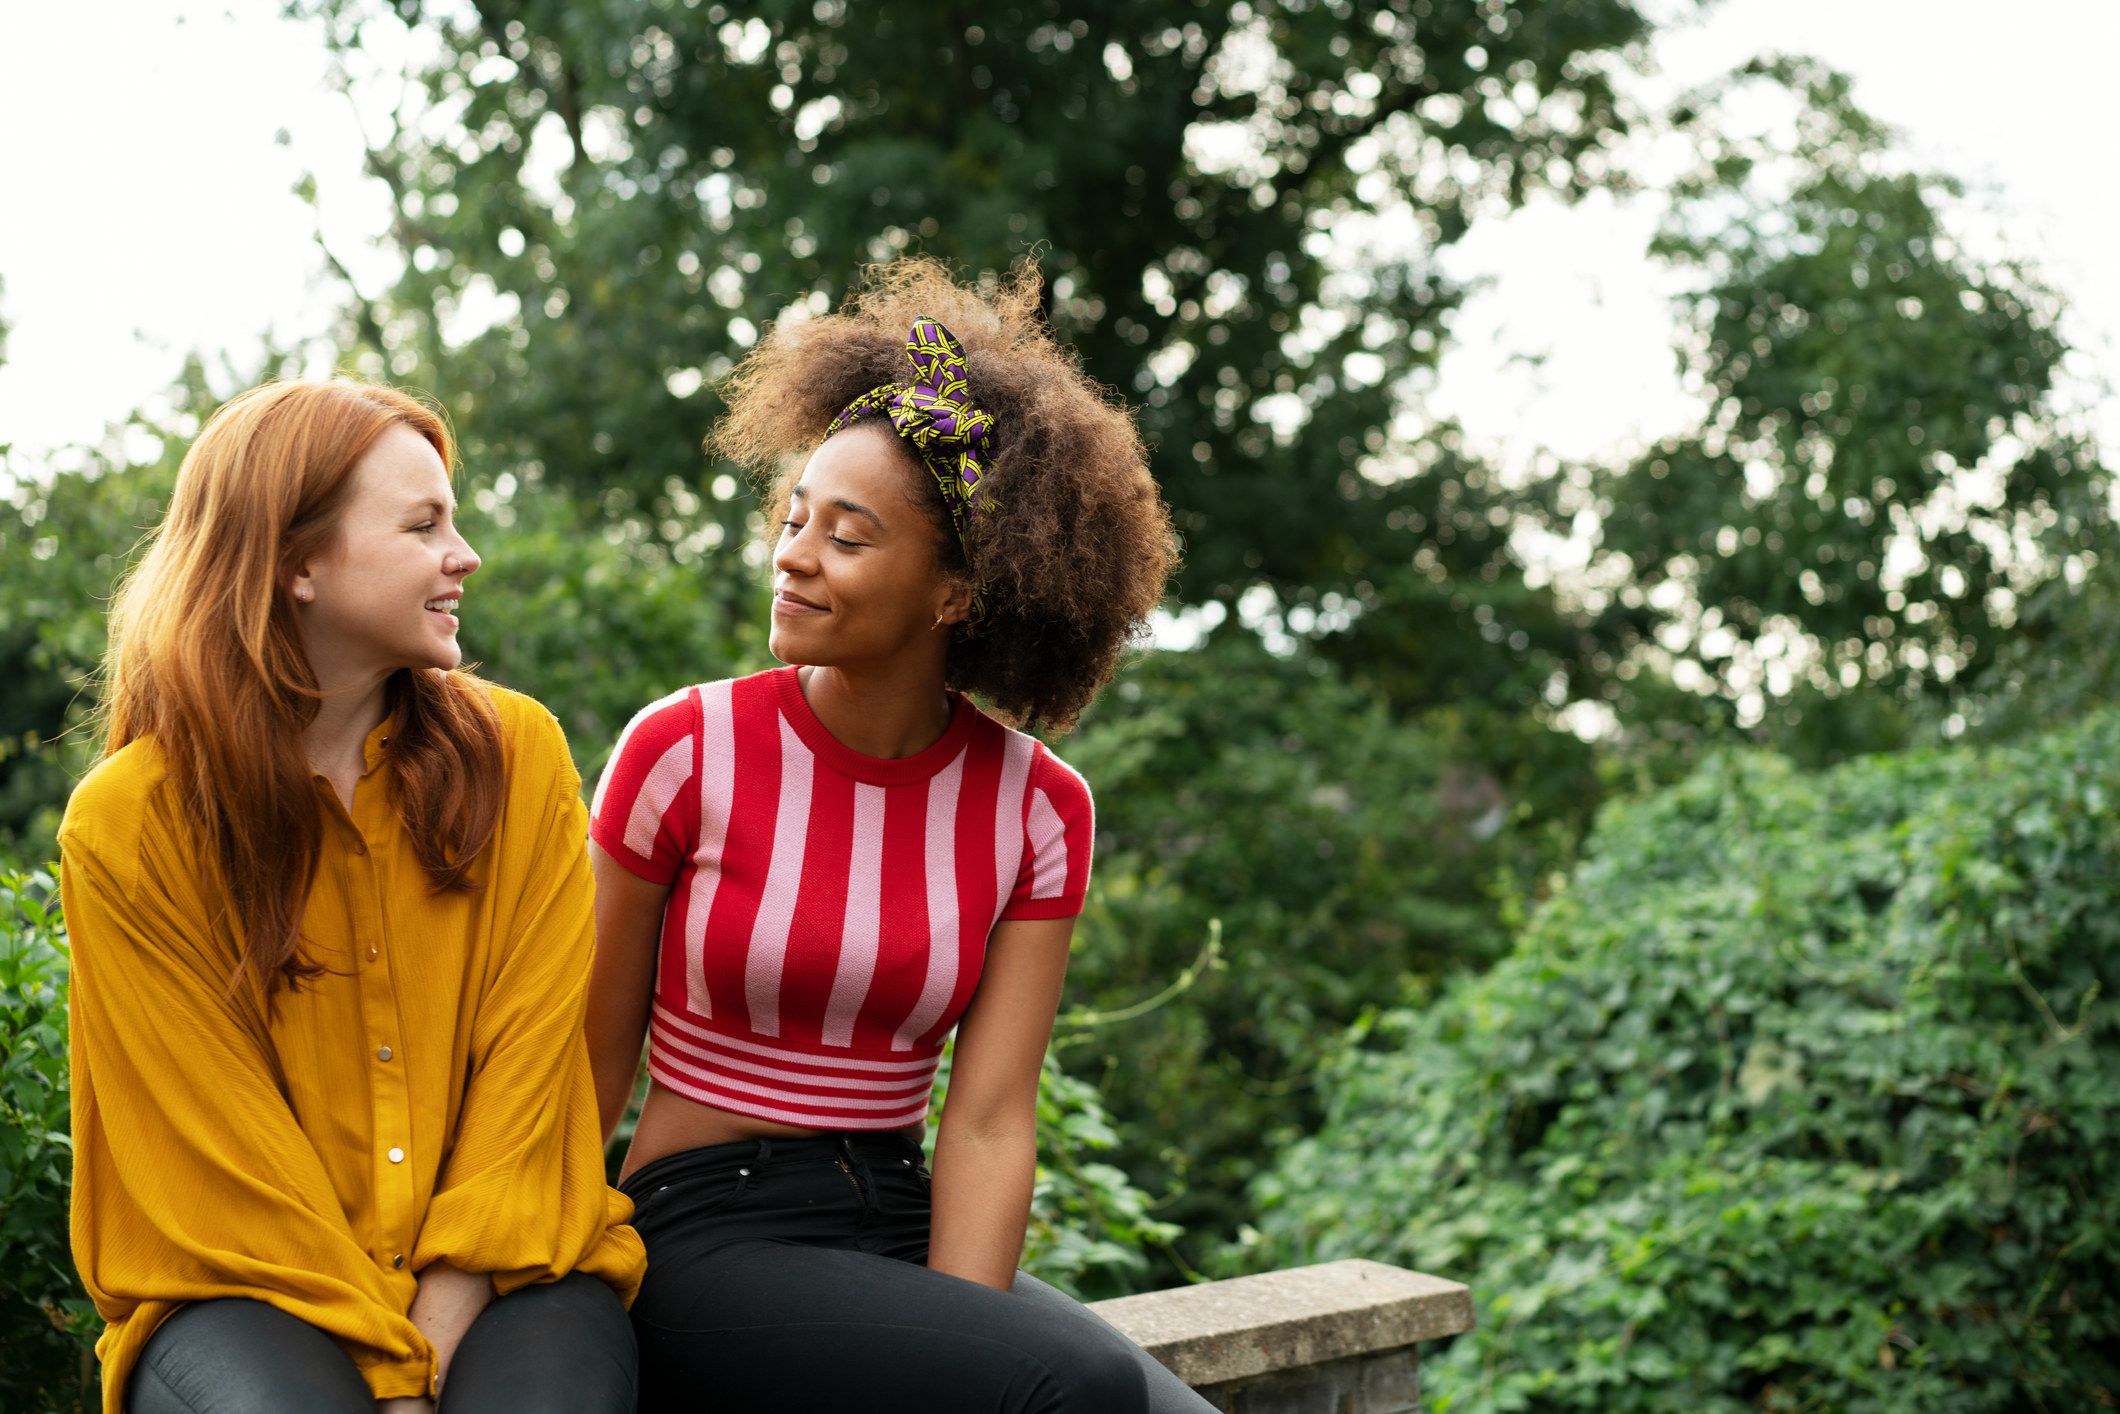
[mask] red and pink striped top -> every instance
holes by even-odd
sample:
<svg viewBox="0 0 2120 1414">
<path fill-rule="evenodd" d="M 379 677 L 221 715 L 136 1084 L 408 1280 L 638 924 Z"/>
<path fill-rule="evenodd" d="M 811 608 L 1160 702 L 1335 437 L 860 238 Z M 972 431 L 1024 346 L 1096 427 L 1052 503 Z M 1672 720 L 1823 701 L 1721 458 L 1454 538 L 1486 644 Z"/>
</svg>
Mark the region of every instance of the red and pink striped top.
<svg viewBox="0 0 2120 1414">
<path fill-rule="evenodd" d="M 1032 737 L 1007 729 L 958 695 L 944 736 L 918 755 L 893 761 L 860 755 L 835 740 L 809 709 L 793 667 L 684 689 L 645 708 L 623 733 L 593 799 L 590 838 L 637 876 L 672 887 L 664 921 L 650 1043 L 650 1074 L 668 1089 L 716 1108 L 816 1129 L 892 1129 L 922 1120 L 944 1039 L 973 998 L 991 930 L 999 920 L 1071 917 L 1082 911 L 1094 839 L 1091 795 L 1083 779 Z"/>
</svg>

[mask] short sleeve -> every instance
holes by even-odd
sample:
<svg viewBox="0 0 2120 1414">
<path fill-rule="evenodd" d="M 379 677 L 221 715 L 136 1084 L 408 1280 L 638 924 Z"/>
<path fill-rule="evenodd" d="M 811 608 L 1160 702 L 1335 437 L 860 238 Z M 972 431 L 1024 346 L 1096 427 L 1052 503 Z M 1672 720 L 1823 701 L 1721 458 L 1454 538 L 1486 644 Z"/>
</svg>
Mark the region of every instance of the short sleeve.
<svg viewBox="0 0 2120 1414">
<path fill-rule="evenodd" d="M 695 778 L 700 728 L 697 690 L 689 687 L 649 705 L 633 718 L 621 735 L 599 782 L 590 811 L 589 838 L 630 871 L 653 884 L 673 883 L 697 832 L 697 791 L 688 788 Z"/>
<path fill-rule="evenodd" d="M 1094 846 L 1094 811 L 1090 789 L 1081 776 L 1041 745 L 1036 750 L 1030 775 L 1025 825 L 1025 851 L 1015 887 L 1002 914 L 1002 920 L 1067 918 L 1078 915 L 1084 907 Z"/>
</svg>

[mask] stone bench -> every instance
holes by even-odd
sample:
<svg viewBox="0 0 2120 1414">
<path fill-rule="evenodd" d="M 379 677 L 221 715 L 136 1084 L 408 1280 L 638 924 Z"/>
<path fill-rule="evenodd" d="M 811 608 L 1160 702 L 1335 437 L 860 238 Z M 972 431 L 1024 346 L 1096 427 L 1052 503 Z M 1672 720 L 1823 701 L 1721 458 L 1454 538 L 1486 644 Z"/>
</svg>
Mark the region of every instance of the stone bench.
<svg viewBox="0 0 2120 1414">
<path fill-rule="evenodd" d="M 1405 1414 L 1419 1409 L 1417 1342 L 1462 1333 L 1475 1323 L 1470 1293 L 1466 1285 L 1377 1262 L 1353 1259 L 1107 1300 L 1090 1306 L 1227 1414 Z"/>
</svg>

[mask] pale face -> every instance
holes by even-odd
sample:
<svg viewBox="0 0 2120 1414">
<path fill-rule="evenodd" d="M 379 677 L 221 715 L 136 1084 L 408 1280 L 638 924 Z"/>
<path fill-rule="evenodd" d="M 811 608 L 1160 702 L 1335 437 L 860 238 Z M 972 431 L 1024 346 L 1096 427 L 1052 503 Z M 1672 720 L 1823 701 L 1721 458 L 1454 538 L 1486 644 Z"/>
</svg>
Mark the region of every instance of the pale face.
<svg viewBox="0 0 2120 1414">
<path fill-rule="evenodd" d="M 859 424 L 827 440 L 810 458 L 795 489 L 775 552 L 770 651 L 784 663 L 836 667 L 880 664 L 907 652 L 928 653 L 946 643 L 946 627 L 966 617 L 969 588 L 942 570 L 937 557 L 936 528 L 927 511 L 911 501 L 909 477 L 927 474 L 888 431 Z"/>
<path fill-rule="evenodd" d="M 395 424 L 378 439 L 353 469 L 354 484 L 331 548 L 299 569 L 293 584 L 304 647 L 319 681 L 326 689 L 355 687 L 403 668 L 455 668 L 462 660 L 457 612 L 463 582 L 481 563 L 454 523 L 456 504 L 442 460 L 431 444 L 407 426 Z"/>
</svg>

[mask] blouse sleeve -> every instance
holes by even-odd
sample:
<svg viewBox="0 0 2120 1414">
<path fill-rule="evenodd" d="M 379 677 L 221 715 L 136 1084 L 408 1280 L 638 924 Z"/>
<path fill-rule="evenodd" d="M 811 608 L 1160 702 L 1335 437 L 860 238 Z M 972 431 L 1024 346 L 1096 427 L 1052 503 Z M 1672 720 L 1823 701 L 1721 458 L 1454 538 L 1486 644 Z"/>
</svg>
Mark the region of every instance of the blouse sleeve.
<svg viewBox="0 0 2120 1414">
<path fill-rule="evenodd" d="M 531 703 L 516 743 L 507 828 L 522 837 L 505 845 L 492 886 L 514 901 L 495 920 L 506 931 L 496 939 L 472 1024 L 469 1075 L 450 1154 L 439 1177 L 412 1259 L 415 1271 L 443 1258 L 465 1271 L 490 1273 L 500 1294 L 580 1270 L 601 1277 L 630 1304 L 644 1270 L 644 1251 L 628 1222 L 631 1202 L 608 1186 L 584 1027 L 587 989 L 594 949 L 593 900 L 578 782 L 556 720 Z"/>
<path fill-rule="evenodd" d="M 695 775 L 699 733 L 696 693 L 687 688 L 649 705 L 636 715 L 622 733 L 601 778 L 591 809 L 589 837 L 631 872 L 652 883 L 669 884 L 676 878 L 697 829 L 697 792 L 686 788 Z"/>
<path fill-rule="evenodd" d="M 1094 808 L 1088 785 L 1078 773 L 1055 757 L 1041 743 L 1035 753 L 1027 801 L 1025 848 L 1016 883 L 1001 920 L 1067 918 L 1081 914 L 1085 901 L 1094 846 Z"/>
<path fill-rule="evenodd" d="M 375 1256 L 358 1246 L 322 1162 L 282 1093 L 262 1013 L 248 991 L 228 992 L 236 944 L 210 921 L 189 853 L 131 801 L 100 811 L 93 780 L 79 792 L 61 834 L 63 902 L 72 940 L 71 1035 L 75 1177 L 71 1224 L 74 1258 L 100 1313 L 113 1324 L 99 1345 L 112 1410 L 135 1358 L 160 1321 L 184 1302 L 223 1296 L 261 1299 L 331 1334 L 347 1347 L 378 1398 L 428 1392 L 433 1349 L 406 1317 Z"/>
</svg>

